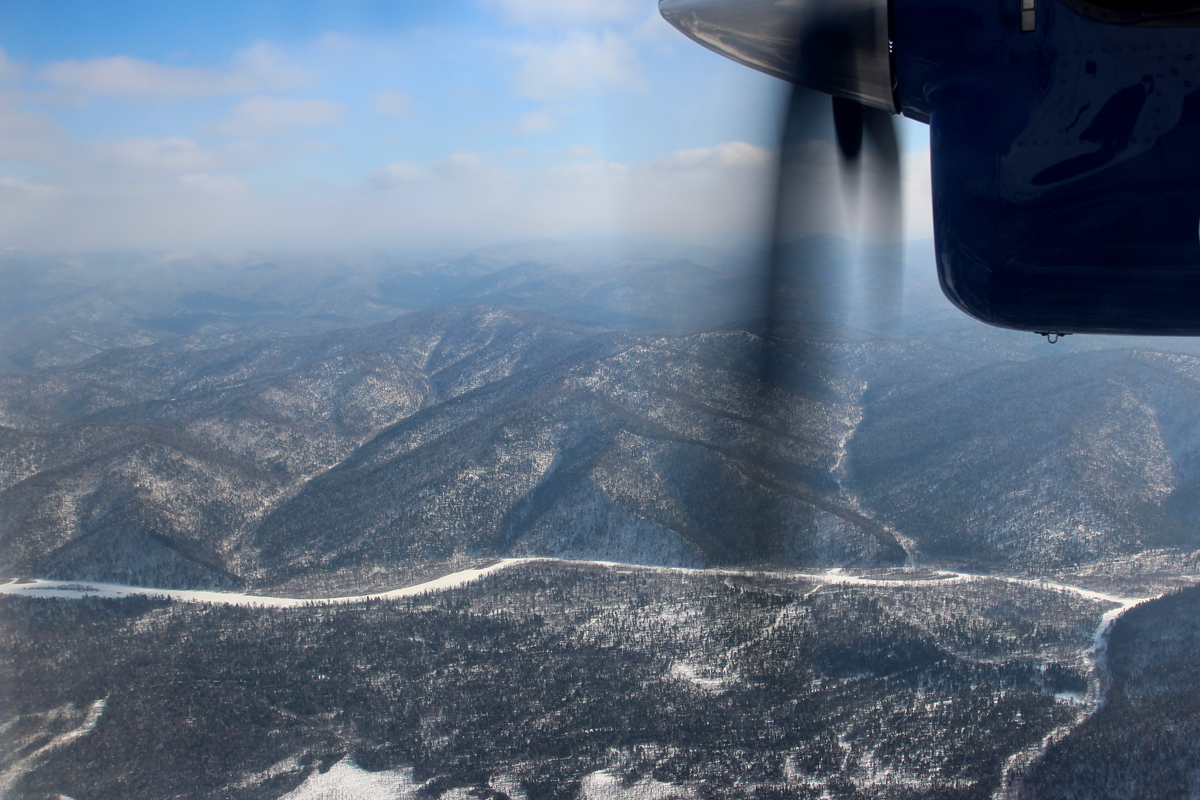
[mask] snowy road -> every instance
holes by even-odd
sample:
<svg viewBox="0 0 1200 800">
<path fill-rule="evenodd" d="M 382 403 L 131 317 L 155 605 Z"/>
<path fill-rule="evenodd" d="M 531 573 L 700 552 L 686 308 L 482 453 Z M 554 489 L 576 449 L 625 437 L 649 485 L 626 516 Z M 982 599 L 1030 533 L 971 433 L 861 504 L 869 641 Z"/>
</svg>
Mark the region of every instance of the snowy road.
<svg viewBox="0 0 1200 800">
<path fill-rule="evenodd" d="M 427 582 L 386 592 L 359 595 L 322 598 L 295 598 L 264 596 L 222 591 L 164 589 L 85 581 L 55 581 L 38 579 L 0 584 L 0 593 L 30 597 L 80 599 L 86 597 L 121 598 L 136 596 L 163 597 L 179 601 L 271 608 L 284 608 L 318 604 L 350 603 L 371 600 L 388 600 L 450 589 L 469 583 L 497 571 L 525 562 L 529 559 L 505 559 L 486 567 L 455 572 Z"/>
<path fill-rule="evenodd" d="M 487 567 L 463 570 L 426 582 L 385 592 L 345 596 L 297 598 L 279 597 L 213 590 L 188 590 L 157 588 L 88 581 L 61 581 L 38 579 L 24 579 L 0 584 L 0 593 L 32 597 L 60 598 L 153 596 L 182 601 L 273 608 L 282 608 L 318 604 L 346 603 L 407 597 L 459 587 L 492 573 L 522 564 L 535 563 L 600 566 L 637 570 L 741 576 L 761 575 L 810 581 L 819 585 L 856 585 L 882 588 L 912 586 L 945 586 L 977 580 L 997 580 L 1026 587 L 1068 592 L 1089 600 L 1113 603 L 1120 607 L 1104 617 L 1108 625 L 1125 609 L 1150 598 L 1130 598 L 1051 581 L 944 570 L 919 570 L 912 572 L 922 577 L 863 577 L 839 568 L 818 572 L 775 572 L 647 566 L 614 562 L 578 561 L 549 558 L 512 558 L 502 559 Z M 1095 644 L 1099 645 L 1106 626 L 1102 623 L 1096 634 Z M 892 574 L 905 574 L 906 570 L 895 570 Z"/>
</svg>

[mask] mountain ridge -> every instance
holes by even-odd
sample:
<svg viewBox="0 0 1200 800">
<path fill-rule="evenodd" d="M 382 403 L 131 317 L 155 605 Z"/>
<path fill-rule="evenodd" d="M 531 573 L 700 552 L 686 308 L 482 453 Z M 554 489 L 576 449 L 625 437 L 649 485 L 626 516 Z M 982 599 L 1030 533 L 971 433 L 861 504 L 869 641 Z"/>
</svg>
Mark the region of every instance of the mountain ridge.
<svg viewBox="0 0 1200 800">
<path fill-rule="evenodd" d="M 420 309 L 386 321 L 332 329 L 250 321 L 243 326 L 111 348 L 78 362 L 0 376 L 0 570 L 10 574 L 192 585 L 296 581 L 307 571 L 370 569 L 399 560 L 541 555 L 693 566 L 770 563 L 821 566 L 944 562 L 984 568 L 1044 570 L 1200 544 L 1200 418 L 1186 400 L 1200 387 L 1200 359 L 1178 343 L 1123 351 L 1096 339 L 1039 350 L 1030 339 L 975 325 L 916 294 L 908 322 L 885 336 L 835 318 L 788 322 L 765 339 L 762 325 L 720 322 L 698 332 L 664 333 L 664 326 L 691 297 L 703 313 L 722 284 L 710 281 L 663 299 L 658 321 L 633 329 L 581 324 L 539 312 L 555 304 L 553 286 L 525 309 L 468 304 Z M 577 269 L 518 261 L 438 284 L 469 299 L 479 281 L 523 280 Z M 764 385 L 758 368 L 765 348 L 800 377 Z M 623 284 L 642 309 L 654 309 L 659 278 Z M 275 265 L 252 272 L 265 285 L 301 268 Z M 323 278 L 285 290 L 297 302 L 323 291 Z M 641 276 L 673 275 L 679 260 L 643 264 Z M 796 251 L 835 252 L 837 243 L 814 242 Z M 253 299 L 273 315 L 281 294 Z M 733 261 L 701 268 L 720 277 Z M 213 291 L 243 302 L 257 295 Z M 610 312 L 632 307 L 610 297 Z"/>
</svg>

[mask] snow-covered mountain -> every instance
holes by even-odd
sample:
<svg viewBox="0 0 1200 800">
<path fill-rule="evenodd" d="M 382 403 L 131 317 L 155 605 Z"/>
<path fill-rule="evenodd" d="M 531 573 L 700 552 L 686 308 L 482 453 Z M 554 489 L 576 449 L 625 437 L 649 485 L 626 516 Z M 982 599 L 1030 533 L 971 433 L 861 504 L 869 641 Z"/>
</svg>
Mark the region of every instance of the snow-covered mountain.
<svg viewBox="0 0 1200 800">
<path fill-rule="evenodd" d="M 728 298 L 734 259 L 625 259 L 619 280 L 598 263 L 535 264 L 503 248 L 408 270 L 434 288 L 409 294 L 415 311 L 371 324 L 378 307 L 337 294 L 329 274 L 309 265 L 265 264 L 235 269 L 234 290 L 194 277 L 171 302 L 204 306 L 215 321 L 139 343 L 120 338 L 153 311 L 133 289 L 80 282 L 78 297 L 124 297 L 126 305 L 91 324 L 111 332 L 91 358 L 12 370 L 0 380 L 0 572 L 171 585 L 263 584 L 315 572 L 465 556 L 544 555 L 690 566 L 725 564 L 886 564 L 943 560 L 1009 568 L 1060 566 L 1197 543 L 1198 359 L 1191 354 L 1091 340 L 1055 348 L 978 326 L 914 292 L 905 328 L 883 335 L 849 325 L 795 326 L 766 343 L 753 322 L 698 329 L 680 309 L 735 312 L 744 298 Z M 288 314 L 317 304 L 325 292 L 360 310 L 350 326 Z M 765 384 L 756 369 L 766 348 L 806 376 L 788 385 Z M 375 265 L 356 274 L 375 291 L 401 296 L 398 268 Z M 64 331 L 79 321 L 77 303 L 29 301 Z M 796 252 L 835 264 L 846 254 L 834 242 L 798 244 Z M 62 298 L 33 281 L 38 296 Z M 439 299 L 458 304 L 417 308 Z M 474 303 L 507 298 L 507 306 Z"/>
</svg>

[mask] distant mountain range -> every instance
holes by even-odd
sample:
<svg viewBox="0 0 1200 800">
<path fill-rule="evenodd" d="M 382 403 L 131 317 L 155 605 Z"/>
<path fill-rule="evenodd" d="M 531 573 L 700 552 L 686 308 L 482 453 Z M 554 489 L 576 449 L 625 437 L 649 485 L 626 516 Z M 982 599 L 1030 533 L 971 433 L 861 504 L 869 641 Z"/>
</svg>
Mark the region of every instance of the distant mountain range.
<svg viewBox="0 0 1200 800">
<path fill-rule="evenodd" d="M 112 348 L 185 340 L 208 342 L 215 336 L 234 338 L 272 338 L 385 322 L 405 312 L 438 306 L 477 303 L 510 306 L 579 322 L 676 332 L 705 329 L 745 315 L 745 256 L 707 248 L 640 245 L 589 247 L 550 241 L 534 241 L 459 252 L 423 254 L 356 252 L 273 255 L 233 254 L 223 256 L 174 254 L 58 258 L 11 251 L 0 254 L 0 373 L 17 373 L 76 363 Z M 828 237 L 821 246 L 832 251 L 845 251 L 845 244 Z"/>
<path fill-rule="evenodd" d="M 911 289 L 905 327 L 885 335 L 851 324 L 797 325 L 767 342 L 752 319 L 745 257 L 715 251 L 622 253 L 616 262 L 551 242 L 399 265 L 363 255 L 355 264 L 292 262 L 135 264 L 123 280 L 119 268 L 12 260 L 0 272 L 9 293 L 0 349 L 0 572 L 160 585 L 266 585 L 320 571 L 463 556 L 535 554 L 659 564 L 884 564 L 944 560 L 1002 568 L 1050 568 L 1168 547 L 1196 548 L 1200 417 L 1195 402 L 1200 361 L 1181 344 L 1087 339 L 1050 348 L 1031 336 L 987 329 L 948 309 L 924 281 Z M 797 243 L 796 254 L 848 274 L 849 247 L 833 239 Z M 756 368 L 766 347 L 807 376 L 789 386 L 764 385 Z"/>
</svg>

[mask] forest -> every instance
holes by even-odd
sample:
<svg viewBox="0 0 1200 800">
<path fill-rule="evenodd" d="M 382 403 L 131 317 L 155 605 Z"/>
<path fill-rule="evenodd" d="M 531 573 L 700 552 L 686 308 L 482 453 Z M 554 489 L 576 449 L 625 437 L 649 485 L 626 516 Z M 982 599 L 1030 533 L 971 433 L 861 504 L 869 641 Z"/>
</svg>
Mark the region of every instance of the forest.
<svg viewBox="0 0 1200 800">
<path fill-rule="evenodd" d="M 0 597 L 0 686 L 4 686 L 1 769 L 13 797 L 118 798 L 122 797 L 281 798 L 342 763 L 377 774 L 405 769 L 418 796 L 439 797 L 458 789 L 484 797 L 573 798 L 604 777 L 618 787 L 652 786 L 691 797 L 987 797 L 1003 783 L 1008 760 L 1079 717 L 1089 678 L 1084 655 L 1107 604 L 1054 589 L 1003 581 L 881 580 L 871 585 L 848 585 L 781 573 L 689 571 L 532 561 L 455 589 L 392 601 L 307 605 L 287 610 L 181 603 L 151 598 L 78 601 Z"/>
</svg>

